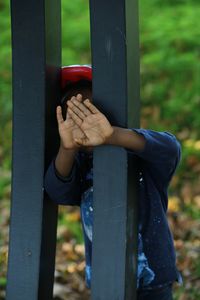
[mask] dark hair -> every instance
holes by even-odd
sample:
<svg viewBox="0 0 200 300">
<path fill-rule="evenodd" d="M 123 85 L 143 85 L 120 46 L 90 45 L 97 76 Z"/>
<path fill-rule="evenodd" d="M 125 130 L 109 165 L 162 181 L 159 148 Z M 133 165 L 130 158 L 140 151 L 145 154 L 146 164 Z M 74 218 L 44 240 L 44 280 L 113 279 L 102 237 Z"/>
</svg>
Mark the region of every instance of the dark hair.
<svg viewBox="0 0 200 300">
<path fill-rule="evenodd" d="M 92 91 L 92 82 L 87 80 L 81 80 L 75 83 L 72 83 L 68 84 L 62 92 L 61 104 L 62 104 L 68 99 L 74 95 L 74 94 L 79 92 L 84 89 L 91 89 Z"/>
<path fill-rule="evenodd" d="M 66 106 L 65 104 L 66 100 L 70 99 L 73 95 L 80 93 L 84 89 L 91 89 L 92 91 L 92 82 L 87 80 L 84 80 L 84 79 L 74 83 L 69 83 L 62 92 L 61 96 L 62 96 L 61 100 L 61 104 L 64 116 L 66 113 Z"/>
</svg>

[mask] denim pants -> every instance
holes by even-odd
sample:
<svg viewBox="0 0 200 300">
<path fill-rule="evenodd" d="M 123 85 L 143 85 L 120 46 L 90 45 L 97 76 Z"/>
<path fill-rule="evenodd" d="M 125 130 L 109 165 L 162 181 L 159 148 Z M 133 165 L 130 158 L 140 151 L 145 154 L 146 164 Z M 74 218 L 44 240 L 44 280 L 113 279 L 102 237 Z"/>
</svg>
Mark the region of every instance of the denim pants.
<svg viewBox="0 0 200 300">
<path fill-rule="evenodd" d="M 92 240 L 93 218 L 93 188 L 92 186 L 89 188 L 84 192 L 82 196 L 81 207 L 81 218 L 83 223 L 85 242 L 85 248 L 86 262 L 85 275 L 87 287 L 91 287 L 91 256 Z M 142 280 L 144 286 L 148 286 L 155 276 L 154 272 L 150 269 L 147 258 L 144 252 L 143 251 L 143 247 L 142 236 L 140 232 L 138 232 L 138 261 L 137 284 L 137 289 L 140 285 L 139 281 Z"/>
<path fill-rule="evenodd" d="M 140 290 L 137 291 L 137 300 L 173 300 L 172 289 L 172 284 L 170 284 L 168 285 L 155 290 L 144 291 Z"/>
</svg>

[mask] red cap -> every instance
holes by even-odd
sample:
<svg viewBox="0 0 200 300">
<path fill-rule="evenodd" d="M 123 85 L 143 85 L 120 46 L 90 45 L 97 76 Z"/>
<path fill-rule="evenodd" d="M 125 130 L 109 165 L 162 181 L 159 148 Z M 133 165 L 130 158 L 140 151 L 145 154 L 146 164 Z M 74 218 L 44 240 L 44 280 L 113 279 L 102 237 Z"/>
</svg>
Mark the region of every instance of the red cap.
<svg viewBox="0 0 200 300">
<path fill-rule="evenodd" d="M 92 82 L 92 67 L 89 65 L 71 65 L 67 66 L 63 66 L 61 70 L 61 86 L 63 90 L 66 86 L 68 84 L 77 82 L 81 80 L 87 80 Z"/>
</svg>

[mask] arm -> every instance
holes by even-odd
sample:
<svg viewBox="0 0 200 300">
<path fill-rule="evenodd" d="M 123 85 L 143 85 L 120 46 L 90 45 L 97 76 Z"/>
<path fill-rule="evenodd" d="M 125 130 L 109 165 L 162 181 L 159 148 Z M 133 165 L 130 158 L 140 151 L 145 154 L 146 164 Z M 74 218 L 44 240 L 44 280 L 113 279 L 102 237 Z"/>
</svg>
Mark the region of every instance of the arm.
<svg viewBox="0 0 200 300">
<path fill-rule="evenodd" d="M 79 166 L 79 161 L 77 153 L 73 151 L 60 148 L 58 153 L 56 157 L 52 161 L 47 170 L 45 174 L 44 183 L 44 187 L 47 193 L 52 200 L 58 204 L 67 205 L 80 205 L 81 195 L 81 178 Z"/>
<path fill-rule="evenodd" d="M 180 160 L 181 154 L 181 148 L 180 144 L 174 135 L 166 131 L 162 132 L 152 130 L 148 129 L 126 129 L 118 127 L 114 127 L 114 132 L 108 139 L 105 143 L 121 146 L 125 148 L 132 153 L 137 155 L 145 161 L 146 165 L 154 178 L 157 182 L 161 182 L 165 184 L 169 183 Z"/>
<path fill-rule="evenodd" d="M 68 104 L 71 108 L 69 112 L 71 117 L 85 134 L 84 138 L 77 139 L 77 141 L 80 145 L 87 146 L 95 146 L 105 144 L 110 144 L 123 147 L 127 149 L 132 153 L 137 155 L 142 158 L 153 178 L 157 181 L 157 185 L 163 184 L 167 185 L 169 182 L 173 174 L 180 159 L 181 152 L 181 148 L 179 143 L 174 135 L 168 132 L 161 132 L 145 129 L 128 129 L 112 126 L 104 115 L 88 100 L 86 100 L 81 104 L 75 99 L 72 101 L 68 101 Z M 82 113 L 87 110 L 85 117 L 82 117 Z"/>
<path fill-rule="evenodd" d="M 63 177 L 67 177 L 70 173 L 71 170 L 74 163 L 75 156 L 77 152 L 77 150 L 71 149 L 65 149 L 61 144 L 57 155 L 55 161 L 55 167 L 57 171 L 58 174 Z"/>
<path fill-rule="evenodd" d="M 79 128 L 66 111 L 66 120 L 63 119 L 62 110 L 61 106 L 57 106 L 56 111 L 57 120 L 59 133 L 60 137 L 60 147 L 57 155 L 52 161 L 47 170 L 45 174 L 44 182 L 44 186 L 47 193 L 52 200 L 58 204 L 71 205 L 80 205 L 81 191 L 81 183 L 79 163 L 78 155 L 77 154 L 79 146 L 76 144 L 75 139 L 77 137 L 84 137 L 84 134 Z M 82 101 L 82 97 L 78 97 L 78 102 Z"/>
<path fill-rule="evenodd" d="M 130 129 L 122 128 L 114 126 L 112 126 L 113 130 L 112 136 L 111 134 L 110 137 L 106 139 L 105 144 L 110 144 L 123 147 L 131 150 L 136 151 L 142 152 L 144 149 L 146 144 L 146 140 L 144 136 L 137 133 L 138 132 L 133 131 Z"/>
</svg>

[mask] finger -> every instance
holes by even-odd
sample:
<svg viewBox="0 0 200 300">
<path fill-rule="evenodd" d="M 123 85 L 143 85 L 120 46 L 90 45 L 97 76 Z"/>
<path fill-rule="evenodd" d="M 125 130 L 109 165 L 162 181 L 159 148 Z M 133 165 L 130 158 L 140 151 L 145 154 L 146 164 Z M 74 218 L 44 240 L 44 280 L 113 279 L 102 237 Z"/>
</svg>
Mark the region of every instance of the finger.
<svg viewBox="0 0 200 300">
<path fill-rule="evenodd" d="M 71 117 L 79 127 L 80 125 L 81 127 L 82 121 L 81 117 L 80 119 L 79 116 L 75 114 L 77 113 L 72 112 L 74 111 L 72 110 L 69 108 L 68 107 L 68 111 Z"/>
<path fill-rule="evenodd" d="M 76 96 L 72 96 L 71 98 L 66 99 L 66 105 L 68 101 L 73 101 L 71 100 L 76 99 Z M 82 95 L 81 94 L 77 94 L 79 95 L 78 100 L 81 101 L 82 97 Z"/>
<path fill-rule="evenodd" d="M 68 107 L 67 102 L 65 103 L 66 107 L 66 119 L 70 119 L 71 117 L 68 112 Z"/>
<path fill-rule="evenodd" d="M 76 143 L 83 146 L 90 146 L 89 143 L 88 139 L 86 138 L 81 138 L 83 139 L 79 138 L 75 138 Z"/>
<path fill-rule="evenodd" d="M 74 139 L 76 143 L 80 146 L 82 145 L 82 140 L 77 138 Z"/>
<path fill-rule="evenodd" d="M 91 103 L 89 99 L 85 99 L 87 100 L 84 100 L 84 105 L 89 108 L 90 111 L 95 114 L 96 113 L 100 113 L 100 111 Z"/>
<path fill-rule="evenodd" d="M 57 120 L 58 124 L 62 124 L 64 121 L 62 114 L 62 111 L 61 106 L 57 106 L 56 108 L 56 112 Z"/>
<path fill-rule="evenodd" d="M 86 115 L 81 111 L 79 107 L 75 105 L 72 101 L 68 101 L 67 104 L 70 109 L 74 111 L 73 112 L 77 114 L 82 120 L 85 119 Z M 76 101 L 78 102 L 77 99 Z"/>
<path fill-rule="evenodd" d="M 75 97 L 70 101 L 76 106 L 83 112 L 85 116 L 87 116 L 91 115 L 91 111 L 82 103 L 78 101 L 77 100 Z"/>
<path fill-rule="evenodd" d="M 77 94 L 76 98 L 80 103 L 83 99 L 82 96 L 82 94 Z"/>
<path fill-rule="evenodd" d="M 67 119 L 71 119 L 71 117 L 68 111 L 68 106 L 66 112 L 66 117 Z M 67 104 L 66 103 L 66 105 L 67 105 Z"/>
<path fill-rule="evenodd" d="M 73 99 L 74 98 L 76 97 L 72 96 L 71 98 L 66 101 L 66 107 L 67 105 L 66 114 L 66 118 L 70 119 L 71 117 L 68 112 L 68 106 L 67 102 Z"/>
</svg>

